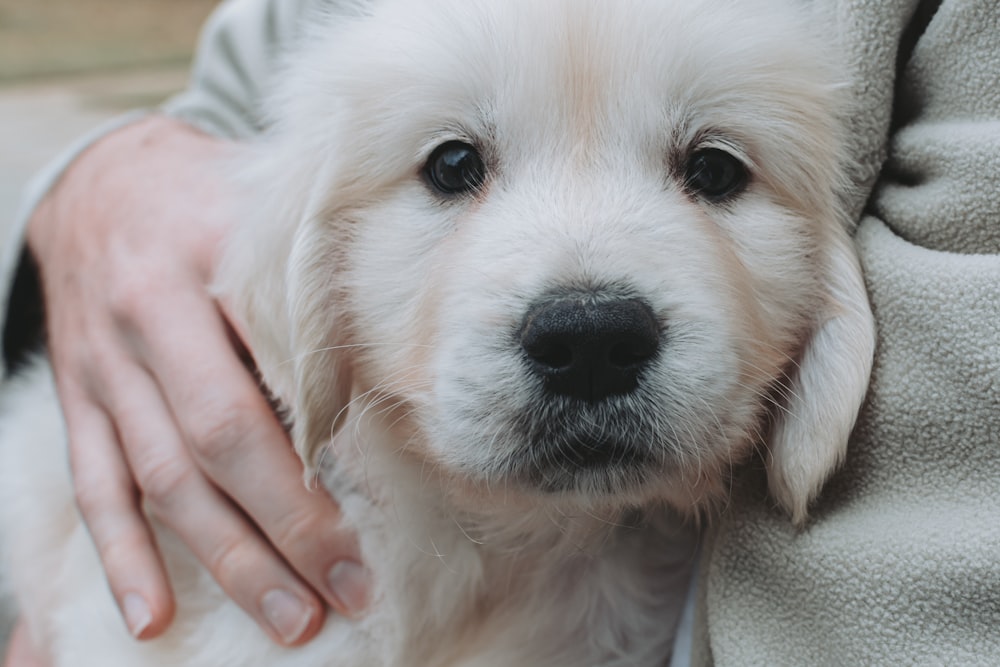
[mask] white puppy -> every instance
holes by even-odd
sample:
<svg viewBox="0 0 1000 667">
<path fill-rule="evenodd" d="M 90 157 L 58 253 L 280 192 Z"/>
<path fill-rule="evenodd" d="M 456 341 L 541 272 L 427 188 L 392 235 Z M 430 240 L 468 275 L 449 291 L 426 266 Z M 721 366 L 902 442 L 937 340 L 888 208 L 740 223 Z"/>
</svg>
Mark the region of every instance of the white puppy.
<svg viewBox="0 0 1000 667">
<path fill-rule="evenodd" d="M 157 531 L 179 600 L 177 619 L 164 638 L 141 644 L 129 638 L 102 580 L 100 566 L 74 509 L 57 406 L 44 367 L 8 394 L 2 461 L 1 527 L 23 613 L 58 665 L 512 667 L 663 665 L 669 656 L 697 541 L 681 517 L 702 514 L 724 496 L 734 466 L 758 451 L 765 460 L 773 497 L 796 523 L 841 457 L 866 386 L 873 346 L 871 314 L 836 193 L 841 181 L 836 71 L 794 7 L 778 0 L 376 0 L 349 4 L 322 18 L 287 70 L 271 110 L 272 130 L 241 159 L 251 162 L 246 220 L 225 261 L 220 289 L 233 302 L 265 382 L 287 410 L 296 449 L 356 525 L 377 589 L 370 614 L 357 621 L 331 617 L 319 638 L 300 649 L 281 649 L 267 640 L 165 529 Z"/>
</svg>

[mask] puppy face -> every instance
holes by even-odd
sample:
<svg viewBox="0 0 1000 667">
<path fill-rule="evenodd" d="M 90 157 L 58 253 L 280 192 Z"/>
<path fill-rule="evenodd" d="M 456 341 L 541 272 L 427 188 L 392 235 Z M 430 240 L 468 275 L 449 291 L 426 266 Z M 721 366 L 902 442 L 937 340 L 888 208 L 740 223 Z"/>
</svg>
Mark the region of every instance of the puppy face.
<svg viewBox="0 0 1000 667">
<path fill-rule="evenodd" d="M 277 258 L 240 273 L 240 259 L 231 259 L 229 271 L 242 294 L 252 344 L 267 378 L 295 409 L 296 443 L 308 462 L 326 444 L 348 401 L 398 407 L 408 430 L 405 450 L 476 488 L 625 504 L 659 497 L 685 508 L 719 495 L 731 465 L 769 438 L 772 491 L 797 519 L 842 452 L 866 382 L 872 342 L 870 314 L 834 194 L 840 180 L 834 73 L 784 6 L 762 3 L 569 0 L 451 1 L 384 1 L 363 7 L 355 19 L 337 18 L 298 56 L 276 105 L 275 128 L 256 178 L 271 188 L 262 222 L 249 224 L 236 258 L 266 252 Z"/>
</svg>

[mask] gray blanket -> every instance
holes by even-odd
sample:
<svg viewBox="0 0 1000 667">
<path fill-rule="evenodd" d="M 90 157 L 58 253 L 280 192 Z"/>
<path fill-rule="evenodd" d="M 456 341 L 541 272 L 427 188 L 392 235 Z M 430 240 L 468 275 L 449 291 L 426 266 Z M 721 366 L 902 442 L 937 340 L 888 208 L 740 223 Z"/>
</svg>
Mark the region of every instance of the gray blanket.
<svg viewBox="0 0 1000 667">
<path fill-rule="evenodd" d="M 700 585 L 698 663 L 725 665 L 1000 665 L 1000 4 L 994 0 L 945 0 L 937 10 L 911 1 L 839 0 L 855 77 L 854 153 L 859 159 L 857 209 L 864 212 L 856 235 L 880 332 L 873 383 L 849 449 L 847 464 L 826 488 L 805 530 L 797 533 L 765 498 L 763 481 L 749 472 L 707 546 Z"/>
</svg>

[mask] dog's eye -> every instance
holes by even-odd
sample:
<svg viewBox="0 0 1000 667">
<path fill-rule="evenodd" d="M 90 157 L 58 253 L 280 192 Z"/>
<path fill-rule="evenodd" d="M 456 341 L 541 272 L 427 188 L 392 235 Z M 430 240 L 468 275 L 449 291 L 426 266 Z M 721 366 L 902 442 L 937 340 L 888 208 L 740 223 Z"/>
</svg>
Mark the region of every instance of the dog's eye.
<svg viewBox="0 0 1000 667">
<path fill-rule="evenodd" d="M 482 158 L 476 148 L 464 142 L 455 140 L 447 142 L 437 147 L 430 156 L 425 167 L 426 178 L 434 188 L 446 195 L 460 194 L 474 190 L 481 186 L 485 178 L 485 169 Z"/>
<path fill-rule="evenodd" d="M 688 161 L 685 176 L 685 184 L 688 189 L 712 201 L 720 201 L 742 190 L 746 185 L 748 177 L 745 167 L 736 157 L 722 150 L 714 148 L 707 148 L 695 152 Z"/>
</svg>

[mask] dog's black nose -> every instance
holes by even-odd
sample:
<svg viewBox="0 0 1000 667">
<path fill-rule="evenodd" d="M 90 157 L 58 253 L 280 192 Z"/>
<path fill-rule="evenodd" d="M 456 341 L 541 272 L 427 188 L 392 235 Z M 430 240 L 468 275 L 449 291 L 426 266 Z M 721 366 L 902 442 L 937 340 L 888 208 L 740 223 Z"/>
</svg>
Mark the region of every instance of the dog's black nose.
<svg viewBox="0 0 1000 667">
<path fill-rule="evenodd" d="M 535 372 L 542 377 L 546 388 L 553 393 L 593 402 L 635 390 L 641 369 L 657 354 L 660 339 L 658 322 L 650 307 L 640 299 L 599 300 L 587 295 L 560 298 L 536 304 L 527 314 L 520 330 L 520 342 Z"/>
</svg>

